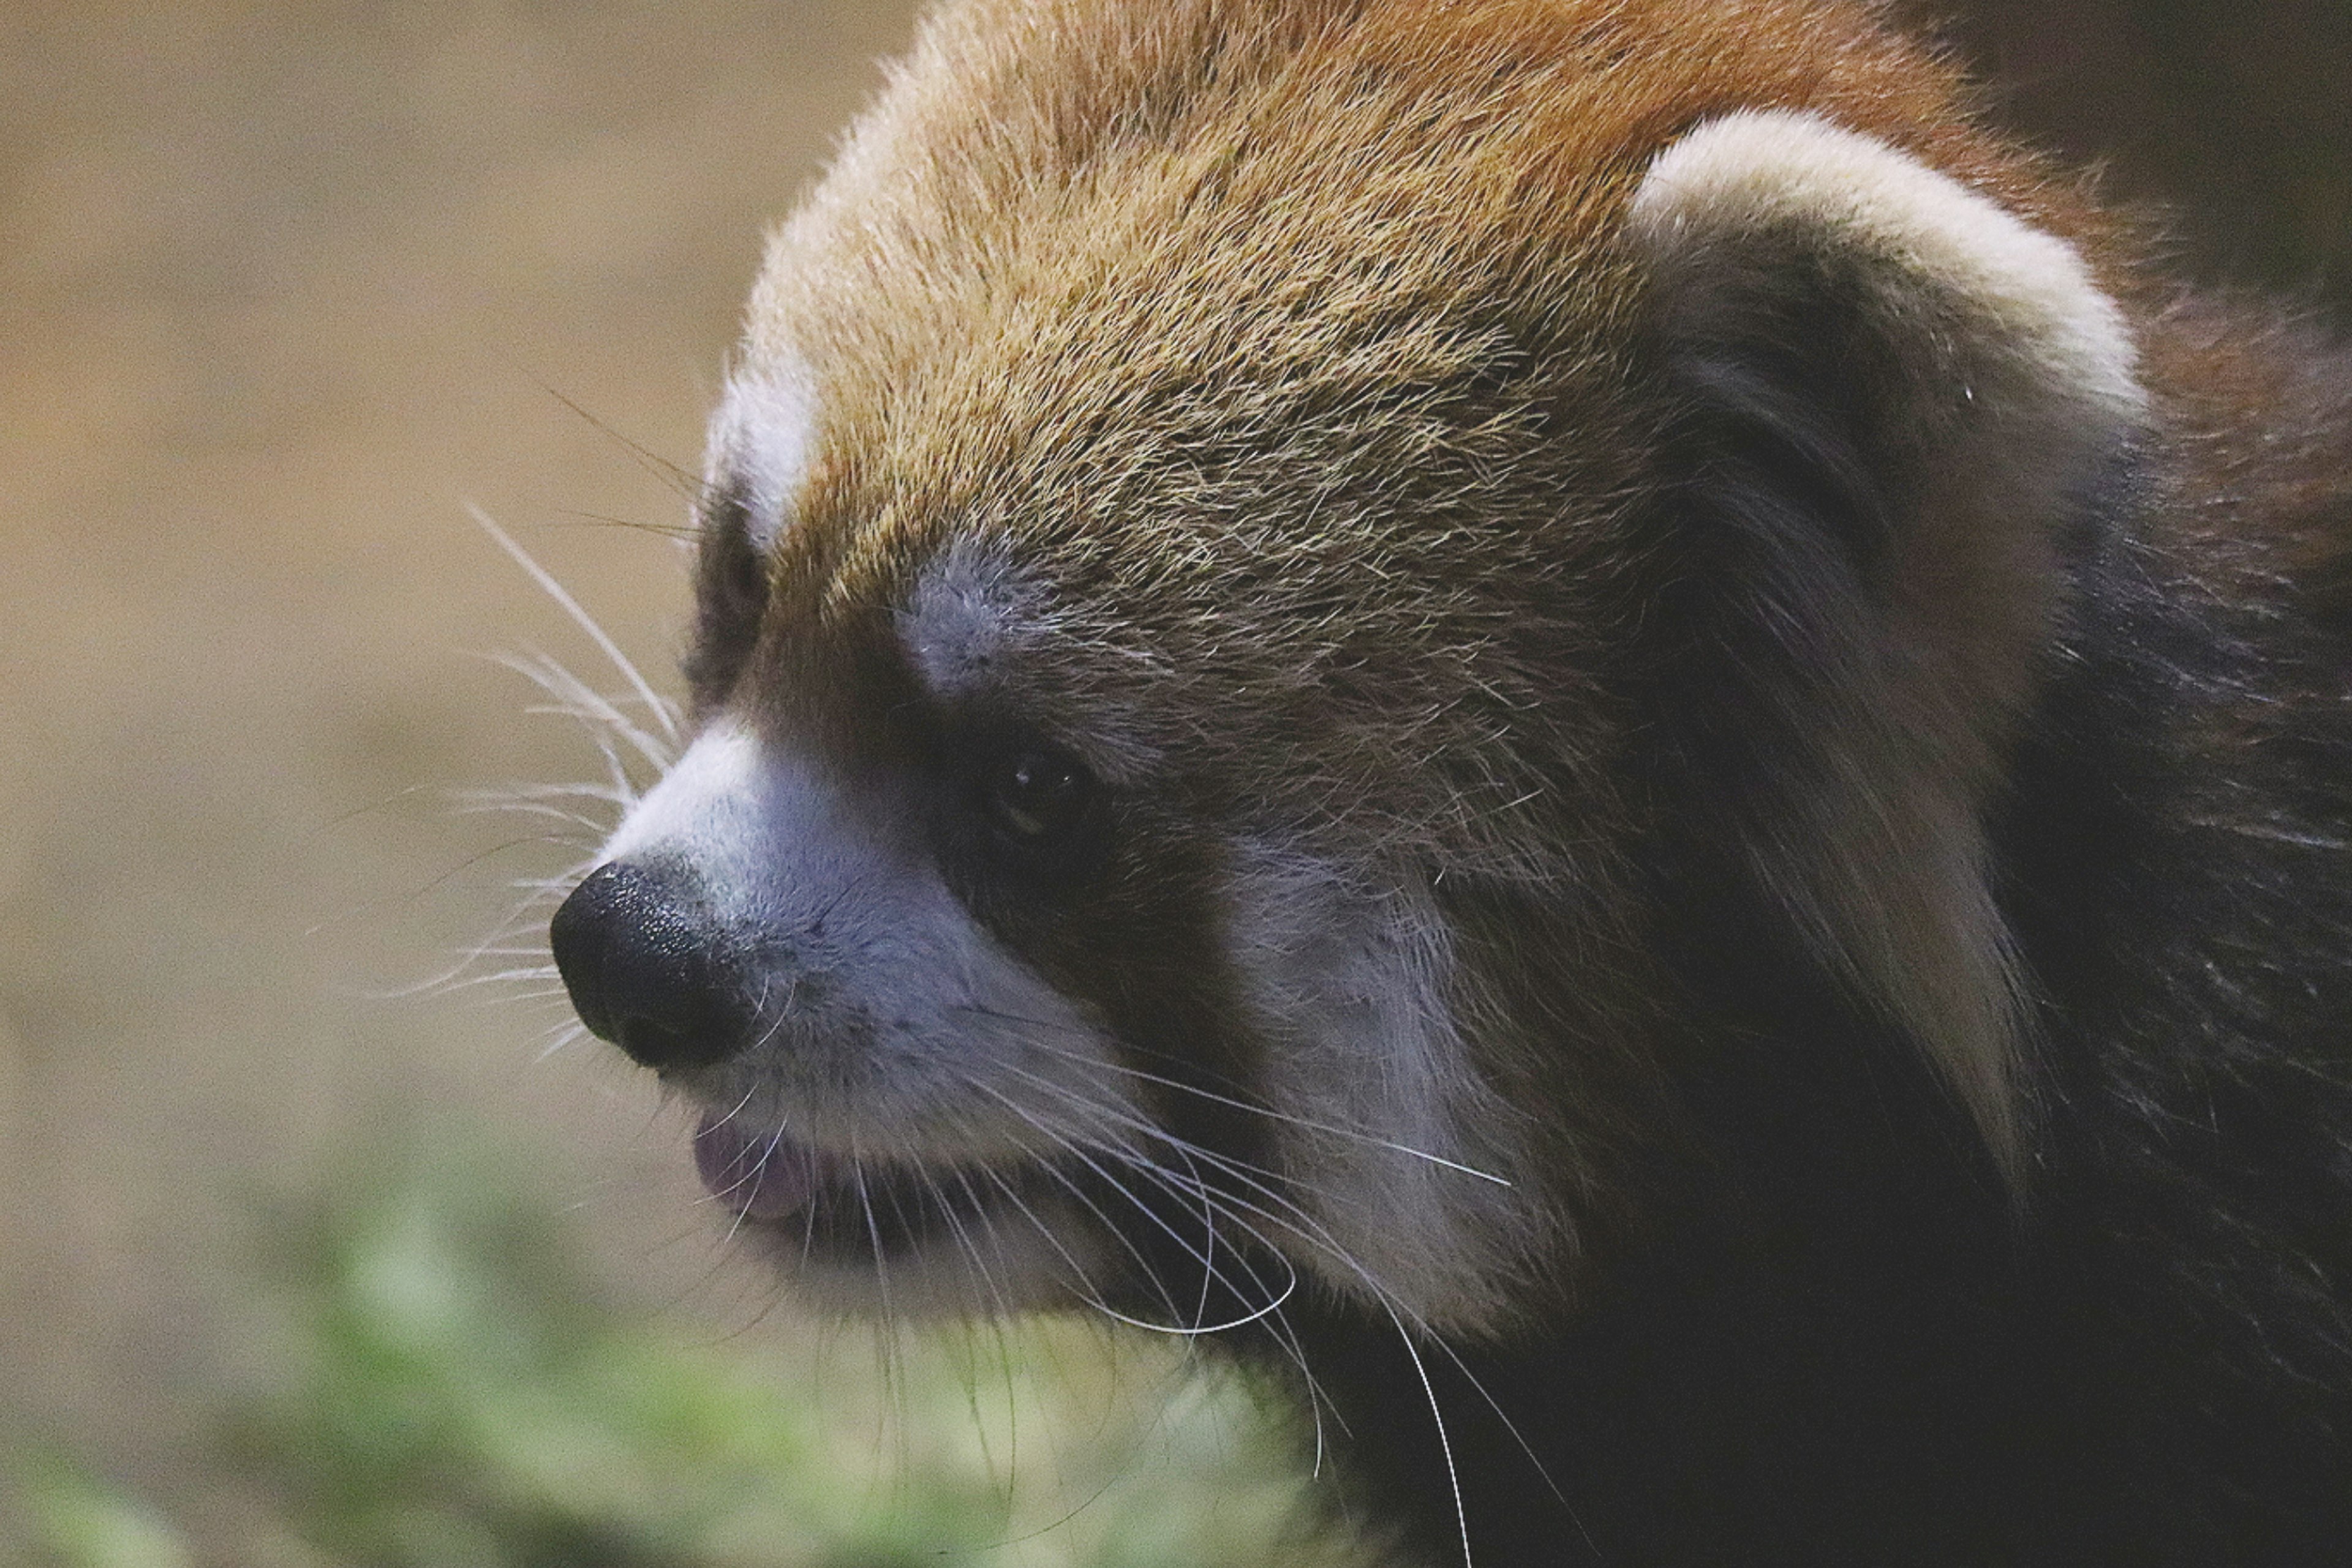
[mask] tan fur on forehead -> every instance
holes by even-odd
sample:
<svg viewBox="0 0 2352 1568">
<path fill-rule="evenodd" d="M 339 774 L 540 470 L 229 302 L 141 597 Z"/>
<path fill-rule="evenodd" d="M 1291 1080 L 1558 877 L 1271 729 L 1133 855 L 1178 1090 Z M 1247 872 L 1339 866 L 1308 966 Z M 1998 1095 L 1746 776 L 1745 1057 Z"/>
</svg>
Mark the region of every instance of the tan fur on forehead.
<svg viewBox="0 0 2352 1568">
<path fill-rule="evenodd" d="M 831 429 L 856 432 L 818 467 L 804 517 L 857 536 L 823 552 L 856 574 L 903 568 L 939 528 L 1016 530 L 1056 521 L 1078 500 L 1167 482 L 1196 443 L 1252 412 L 1234 387 L 1265 389 L 1265 416 L 1444 383 L 1512 343 L 1590 358 L 1591 415 L 1609 395 L 1608 358 L 1636 288 L 1610 242 L 1648 158 L 1696 123 L 1744 105 L 1808 108 L 1913 153 L 2063 233 L 2080 225 L 2063 197 L 1962 128 L 1953 77 L 1853 7 L 1767 0 L 1417 4 L 1317 0 L 981 0 L 940 11 L 814 196 L 778 236 L 749 314 L 750 358 L 805 361 Z"/>
</svg>

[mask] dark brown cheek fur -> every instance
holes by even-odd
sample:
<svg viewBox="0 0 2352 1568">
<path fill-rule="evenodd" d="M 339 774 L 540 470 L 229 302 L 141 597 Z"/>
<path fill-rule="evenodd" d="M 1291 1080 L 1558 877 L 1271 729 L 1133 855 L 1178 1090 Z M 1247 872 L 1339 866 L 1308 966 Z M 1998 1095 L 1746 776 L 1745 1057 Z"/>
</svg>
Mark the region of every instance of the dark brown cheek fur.
<svg viewBox="0 0 2352 1568">
<path fill-rule="evenodd" d="M 1441 880 L 1433 893 L 1448 927 L 1457 967 L 1451 997 L 1469 1066 L 1511 1107 L 1543 1108 L 1525 1120 L 1530 1179 L 1544 1184 L 1541 1210 L 1548 1219 L 1505 1314 L 1507 1321 L 1549 1318 L 1566 1303 L 1586 1304 L 1608 1289 L 1611 1272 L 1641 1245 L 1689 1135 L 1668 1063 L 1683 1047 L 1643 924 L 1641 890 L 1628 884 L 1570 899 L 1473 875 Z"/>
<path fill-rule="evenodd" d="M 702 500 L 694 575 L 695 606 L 691 641 L 682 666 L 692 718 L 706 721 L 722 704 L 740 675 L 758 639 L 766 605 L 768 563 L 751 542 L 747 489 L 738 480 L 725 480 L 714 488 Z"/>
<path fill-rule="evenodd" d="M 1093 856 L 1045 879 L 1012 874 L 971 844 L 969 824 L 950 828 L 941 858 L 951 883 L 982 925 L 1099 1025 L 1110 1037 L 1110 1067 L 1089 1075 L 1103 1100 L 1132 1106 L 1150 1130 L 1114 1121 L 1132 1158 L 1094 1162 L 1076 1178 L 1097 1218 L 1119 1231 L 1113 1268 L 1087 1282 L 1126 1310 L 1151 1321 L 1258 1321 L 1296 1270 L 1272 1246 L 1286 1228 L 1297 1244 L 1297 1194 L 1286 1191 L 1272 1157 L 1276 1127 L 1264 1109 L 1262 1044 L 1244 1025 L 1240 985 L 1225 957 L 1223 857 L 1213 843 L 1142 803 L 1108 805 Z M 1199 1187 L 1223 1195 L 1207 1205 Z"/>
<path fill-rule="evenodd" d="M 1262 1047 L 1246 1028 L 1238 980 L 1226 960 L 1223 855 L 1213 841 L 1142 801 L 1110 802 L 1097 830 L 1104 841 L 1092 861 L 1041 885 L 964 859 L 961 875 L 950 874 L 975 917 L 1059 990 L 1102 1021 L 1136 1079 L 1120 1086 L 1175 1138 L 1263 1171 L 1269 1165 L 1268 1121 L 1228 1101 L 1259 1104 L 1263 1077 Z"/>
</svg>

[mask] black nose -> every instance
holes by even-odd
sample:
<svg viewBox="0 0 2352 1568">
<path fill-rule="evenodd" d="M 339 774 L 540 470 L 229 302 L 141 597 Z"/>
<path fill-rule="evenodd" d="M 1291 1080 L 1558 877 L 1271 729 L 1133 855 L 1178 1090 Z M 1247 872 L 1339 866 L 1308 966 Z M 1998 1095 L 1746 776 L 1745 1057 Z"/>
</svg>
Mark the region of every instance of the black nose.
<svg viewBox="0 0 2352 1568">
<path fill-rule="evenodd" d="M 755 1018 L 739 963 L 730 959 L 725 934 L 696 896 L 691 880 L 682 872 L 613 861 L 593 871 L 566 899 L 550 923 L 551 944 L 558 969 L 583 1024 L 642 1064 L 657 1069 L 707 1066 L 731 1057 L 750 1040 Z"/>
</svg>

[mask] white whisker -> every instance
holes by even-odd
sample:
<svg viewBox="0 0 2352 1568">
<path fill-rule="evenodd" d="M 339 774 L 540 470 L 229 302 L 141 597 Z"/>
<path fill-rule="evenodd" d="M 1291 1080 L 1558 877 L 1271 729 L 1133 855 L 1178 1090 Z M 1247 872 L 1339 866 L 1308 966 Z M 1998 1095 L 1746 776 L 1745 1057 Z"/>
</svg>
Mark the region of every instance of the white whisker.
<svg viewBox="0 0 2352 1568">
<path fill-rule="evenodd" d="M 1025 1108 L 982 1082 L 967 1079 L 1080 1161 L 1112 1190 L 1119 1194 L 1204 1268 L 1204 1298 L 1209 1280 L 1223 1284 L 1238 1297 L 1244 1294 L 1217 1272 L 1211 1255 L 1197 1247 L 1091 1157 L 1084 1142 L 1045 1124 Z M 1228 1331 L 1259 1321 L 1278 1310 L 1298 1286 L 1297 1273 L 1292 1268 L 1280 1294 L 1265 1306 L 1231 1322 L 1215 1325 L 1155 1324 L 1105 1308 L 1107 1313 L 1119 1322 L 1151 1331 L 1190 1337 Z M 1173 1300 L 1149 1260 L 1078 1185 L 1053 1169 L 1051 1163 L 1024 1150 L 1128 1247 L 1129 1252 L 1159 1288 L 1172 1317 L 1181 1317 Z M 1105 1150 L 1147 1173 L 1169 1174 L 1123 1150 L 1113 1147 Z M 1210 1196 L 1204 1187 L 1189 1195 Z"/>
<path fill-rule="evenodd" d="M 1507 1189 L 1515 1184 L 1508 1179 L 1449 1158 L 1364 1131 L 1276 1110 L 1134 1067 L 1070 1051 L 1034 1037 L 1031 1042 L 1038 1048 L 1088 1067 L 1136 1079 L 1275 1121 L 1388 1150 Z M 968 1005 L 965 1010 L 1049 1032 L 1054 1026 L 1045 1021 L 1029 1019 Z"/>
<path fill-rule="evenodd" d="M 566 589 L 479 506 L 467 502 L 467 509 L 476 522 L 546 592 L 593 642 L 630 685 L 661 727 L 674 749 L 680 737 L 673 705 L 655 691 L 634 663 Z"/>
<path fill-rule="evenodd" d="M 604 735 L 619 737 L 658 772 L 674 760 L 675 744 L 658 738 L 630 719 L 620 708 L 551 656 L 535 648 L 523 653 L 496 652 L 480 656 L 529 679 L 546 692 L 552 701 L 527 706 L 524 711 L 569 718 L 585 726 L 603 746 Z M 631 788 L 625 773 L 614 758 L 614 789 L 623 792 Z"/>
<path fill-rule="evenodd" d="M 1410 1319 L 1412 1326 L 1443 1348 L 1464 1378 L 1500 1420 L 1550 1491 L 1574 1514 L 1564 1491 L 1497 1399 L 1419 1315 L 1401 1306 L 1391 1290 L 1345 1248 L 1309 1213 L 1269 1184 L 1279 1179 L 1274 1173 L 1208 1150 L 1114 1107 L 1079 1101 L 1091 1111 L 1119 1121 L 1187 1156 L 1205 1162 L 1239 1181 L 1276 1208 L 1269 1209 L 1230 1193 L 1218 1193 L 1216 1200 L 1229 1210 L 1250 1213 L 1316 1247 L 1354 1275 L 1391 1318 Z M 1022 1073 L 1039 1087 L 1076 1098 L 1075 1090 Z"/>
<path fill-rule="evenodd" d="M 1463 1552 L 1465 1568 L 1475 1568 L 1467 1514 L 1451 1441 L 1434 1388 L 1418 1348 L 1392 1301 L 1381 1302 L 1422 1384 L 1437 1434 L 1451 1490 Z"/>
<path fill-rule="evenodd" d="M 552 1038 L 542 1047 L 534 1059 L 542 1062 L 590 1037 L 589 1031 L 575 1020 L 556 1026 L 552 1033 Z"/>
</svg>

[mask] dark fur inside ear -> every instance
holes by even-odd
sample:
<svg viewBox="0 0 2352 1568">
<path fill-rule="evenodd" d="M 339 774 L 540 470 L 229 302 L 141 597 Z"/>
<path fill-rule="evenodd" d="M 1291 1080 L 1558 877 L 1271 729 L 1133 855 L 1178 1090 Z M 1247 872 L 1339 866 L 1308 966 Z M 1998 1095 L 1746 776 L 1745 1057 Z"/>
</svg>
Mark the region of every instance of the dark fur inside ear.
<svg viewBox="0 0 2352 1568">
<path fill-rule="evenodd" d="M 1681 289 L 1660 297 L 1654 329 L 1678 417 L 1670 439 L 1682 500 L 1694 515 L 1741 529 L 1789 556 L 1808 556 L 1825 544 L 1865 580 L 1885 570 L 1895 519 L 1906 511 L 1912 484 L 1899 458 L 1877 437 L 1871 409 L 1884 405 L 1900 367 L 1865 324 L 1864 284 L 1852 268 L 1804 243 L 1805 236 L 1781 235 L 1738 258 L 1738 278 L 1717 276 L 1708 289 Z"/>
<path fill-rule="evenodd" d="M 2005 1164 L 2020 1158 L 2015 983 L 1985 863 L 1983 814 L 2034 687 L 2065 591 L 2060 552 L 2097 475 L 2128 436 L 2142 404 L 2122 319 L 2074 250 L 1903 153 L 1807 115 L 1749 112 L 1704 126 L 1659 159 L 1633 201 L 1630 235 L 1649 285 L 1648 353 L 1669 406 L 1657 550 L 1673 566 L 1658 606 L 1671 645 L 1655 716 L 1673 775 L 1657 780 L 1702 861 L 1753 880 L 1851 995 L 1920 1043 Z"/>
</svg>

